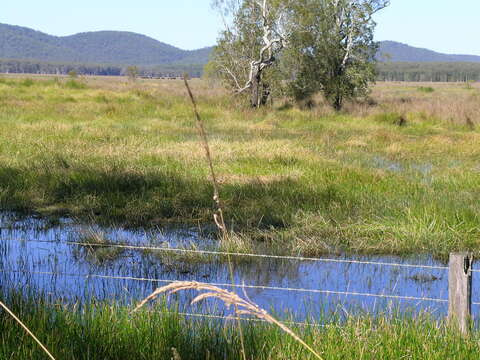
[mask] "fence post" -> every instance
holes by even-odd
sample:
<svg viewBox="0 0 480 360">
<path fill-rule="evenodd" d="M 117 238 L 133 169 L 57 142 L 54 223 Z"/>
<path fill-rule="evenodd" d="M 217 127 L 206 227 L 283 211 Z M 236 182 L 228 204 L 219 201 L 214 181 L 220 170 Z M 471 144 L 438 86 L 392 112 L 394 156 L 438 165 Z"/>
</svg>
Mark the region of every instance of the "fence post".
<svg viewBox="0 0 480 360">
<path fill-rule="evenodd" d="M 472 287 L 472 268 L 473 258 L 471 254 L 467 253 L 451 253 L 449 261 L 449 301 L 448 320 L 450 324 L 455 326 L 465 335 L 470 332 L 472 295 L 471 289 Z"/>
</svg>

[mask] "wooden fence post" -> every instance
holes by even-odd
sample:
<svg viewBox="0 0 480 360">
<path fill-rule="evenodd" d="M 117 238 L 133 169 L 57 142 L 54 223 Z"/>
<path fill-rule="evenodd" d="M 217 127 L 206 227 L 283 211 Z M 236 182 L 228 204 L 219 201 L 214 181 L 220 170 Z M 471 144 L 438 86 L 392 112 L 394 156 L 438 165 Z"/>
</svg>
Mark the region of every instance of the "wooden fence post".
<svg viewBox="0 0 480 360">
<path fill-rule="evenodd" d="M 471 290 L 472 286 L 472 270 L 473 256 L 468 253 L 451 253 L 449 261 L 449 302 L 448 319 L 449 323 L 455 326 L 465 335 L 470 332 L 471 316 L 472 294 Z"/>
</svg>

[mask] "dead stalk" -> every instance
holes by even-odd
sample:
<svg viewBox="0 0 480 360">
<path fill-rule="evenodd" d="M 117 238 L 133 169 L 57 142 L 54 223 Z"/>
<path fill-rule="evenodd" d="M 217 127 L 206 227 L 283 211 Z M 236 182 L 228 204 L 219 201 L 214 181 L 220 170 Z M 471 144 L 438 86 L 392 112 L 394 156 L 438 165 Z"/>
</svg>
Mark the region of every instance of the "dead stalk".
<svg viewBox="0 0 480 360">
<path fill-rule="evenodd" d="M 31 336 L 48 356 L 51 360 L 56 360 L 53 356 L 48 350 L 39 340 L 27 327 L 4 303 L 0 301 L 0 306 L 24 329 L 27 333 L 27 334 Z"/>
<path fill-rule="evenodd" d="M 187 80 L 187 76 L 185 73 L 184 78 L 184 82 L 192 104 L 193 110 L 196 120 L 197 128 L 198 128 L 204 149 L 206 158 L 209 165 L 214 192 L 213 199 L 216 205 L 216 210 L 213 217 L 216 225 L 222 233 L 222 241 L 228 240 L 228 234 L 224 220 L 219 193 L 219 186 L 214 168 L 207 136 L 202 120 L 197 109 L 196 102 Z M 244 343 L 243 331 L 239 319 L 237 319 L 237 327 L 239 332 L 242 352 L 242 356 L 243 360 L 247 360 Z M 234 283 L 234 273 L 230 255 L 228 255 L 228 261 L 230 277 L 233 285 Z M 234 305 L 237 312 L 237 305 Z"/>
<path fill-rule="evenodd" d="M 163 287 L 157 289 L 149 296 L 145 299 L 135 308 L 134 312 L 137 311 L 150 301 L 163 294 L 171 295 L 180 291 L 189 290 L 195 290 L 201 293 L 192 300 L 191 305 L 203 300 L 210 299 L 217 299 L 222 301 L 227 307 L 234 306 L 235 310 L 235 317 L 238 318 L 243 315 L 252 316 L 269 323 L 275 325 L 293 338 L 313 354 L 317 359 L 323 359 L 320 355 L 289 328 L 285 325 L 274 318 L 265 310 L 261 308 L 250 300 L 242 298 L 235 293 L 217 287 L 212 285 L 197 282 L 177 281 Z"/>
<path fill-rule="evenodd" d="M 214 169 L 213 162 L 209 145 L 205 129 L 201 118 L 198 111 L 195 99 L 188 83 L 186 75 L 184 75 L 184 80 L 186 88 L 193 106 L 193 110 L 196 120 L 197 128 L 198 128 L 204 149 L 207 161 L 209 165 L 210 172 L 214 193 L 213 199 L 216 205 L 216 211 L 214 215 L 214 219 L 217 226 L 220 230 L 225 239 L 227 235 L 227 231 L 224 220 L 219 193 L 219 189 L 217 177 Z"/>
</svg>

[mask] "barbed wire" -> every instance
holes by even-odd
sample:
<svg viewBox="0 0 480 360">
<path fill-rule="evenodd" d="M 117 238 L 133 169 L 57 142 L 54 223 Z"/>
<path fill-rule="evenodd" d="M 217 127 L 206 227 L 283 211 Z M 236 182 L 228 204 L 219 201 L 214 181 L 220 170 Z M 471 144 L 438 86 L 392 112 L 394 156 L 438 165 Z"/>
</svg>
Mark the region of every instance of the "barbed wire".
<svg viewBox="0 0 480 360">
<path fill-rule="evenodd" d="M 327 290 L 299 288 L 281 287 L 269 286 L 221 283 L 204 283 L 209 285 L 221 287 L 230 287 L 248 289 L 253 289 L 279 291 L 296 292 L 312 293 L 330 295 L 355 296 L 362 297 L 369 297 L 413 301 L 437 302 L 446 303 L 449 301 L 445 299 L 426 297 L 407 296 L 387 294 L 377 294 L 356 292 Z M 36 275 L 62 276 L 69 277 L 76 277 L 106 279 L 148 282 L 165 283 L 171 283 L 177 281 L 173 279 L 160 279 L 144 278 L 128 276 L 121 276 L 94 274 L 72 274 L 66 273 L 20 270 L 2 269 L 0 272 L 5 273 L 20 273 Z"/>
<path fill-rule="evenodd" d="M 422 265 L 395 263 L 357 260 L 338 259 L 326 258 L 316 258 L 296 256 L 289 256 L 247 253 L 232 252 L 216 251 L 178 248 L 156 247 L 145 246 L 101 243 L 80 242 L 68 241 L 64 242 L 45 240 L 29 239 L 16 240 L 20 242 L 45 243 L 51 243 L 61 245 L 74 245 L 88 247 L 104 247 L 131 250 L 136 250 L 183 253 L 189 253 L 206 255 L 225 256 L 247 257 L 256 258 L 266 258 L 286 260 L 305 261 L 332 263 L 342 263 L 366 265 L 379 266 L 384 266 L 410 268 L 415 268 L 435 270 L 448 270 L 447 266 Z"/>
</svg>

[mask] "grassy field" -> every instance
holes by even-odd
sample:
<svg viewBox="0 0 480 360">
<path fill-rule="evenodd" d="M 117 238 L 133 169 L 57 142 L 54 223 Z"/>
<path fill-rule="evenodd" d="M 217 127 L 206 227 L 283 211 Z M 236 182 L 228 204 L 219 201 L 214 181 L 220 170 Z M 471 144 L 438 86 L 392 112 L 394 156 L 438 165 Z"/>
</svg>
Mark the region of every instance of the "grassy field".
<svg viewBox="0 0 480 360">
<path fill-rule="evenodd" d="M 343 113 L 334 113 L 319 100 L 313 109 L 300 109 L 282 101 L 269 108 L 256 111 L 242 107 L 220 89 L 199 79 L 191 82 L 209 135 L 216 169 L 219 174 L 226 218 L 232 229 L 242 235 L 241 247 L 251 249 L 260 244 L 272 252 L 311 255 L 340 251 L 401 254 L 426 252 L 442 256 L 453 250 L 472 250 L 480 254 L 480 87 L 476 84 L 431 84 L 381 83 L 374 88 L 370 100 L 360 104 L 349 104 Z M 206 164 L 187 97 L 181 81 L 129 81 L 119 78 L 71 79 L 4 77 L 0 80 L 0 205 L 2 209 L 28 213 L 37 212 L 46 216 L 70 216 L 99 223 L 147 227 L 172 223 L 207 224 L 212 222 L 212 192 Z"/>
<path fill-rule="evenodd" d="M 12 297 L 9 302 L 15 312 L 40 339 L 58 360 L 66 359 L 83 360 L 147 360 L 164 359 L 185 360 L 242 359 L 240 341 L 234 321 L 225 323 L 184 317 L 160 305 L 152 312 L 142 312 L 132 315 L 131 309 L 105 304 L 87 305 L 80 309 L 44 303 L 37 300 L 24 300 L 20 297 Z M 411 318 L 351 318 L 342 326 L 334 325 L 325 327 L 305 326 L 293 327 L 294 331 L 298 334 L 325 359 L 419 359 L 431 360 L 456 359 L 460 360 L 477 359 L 480 352 L 480 335 L 477 331 L 468 338 L 460 336 L 441 323 L 436 323 L 427 317 Z M 256 323 L 243 323 L 243 330 L 247 359 L 292 360 L 316 359 L 290 337 L 268 324 Z M 12 360 L 42 360 L 46 358 L 38 347 L 11 318 L 3 314 L 0 318 L 0 358 Z"/>
</svg>

